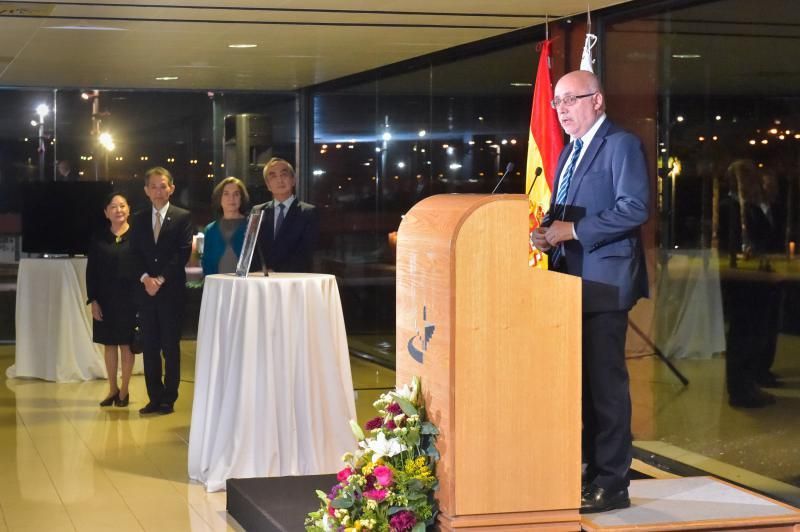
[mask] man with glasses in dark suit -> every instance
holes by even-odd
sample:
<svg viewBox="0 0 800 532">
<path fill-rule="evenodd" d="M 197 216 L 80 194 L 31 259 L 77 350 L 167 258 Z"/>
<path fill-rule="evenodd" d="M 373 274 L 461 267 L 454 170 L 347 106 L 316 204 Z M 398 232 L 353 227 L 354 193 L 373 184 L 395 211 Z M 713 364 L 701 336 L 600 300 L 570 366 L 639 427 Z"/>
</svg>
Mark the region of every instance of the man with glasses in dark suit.
<svg viewBox="0 0 800 532">
<path fill-rule="evenodd" d="M 266 186 L 273 195 L 273 200 L 253 207 L 253 212 L 263 211 L 252 269 L 279 272 L 311 272 L 313 268 L 313 255 L 319 232 L 319 221 L 316 208 L 312 205 L 297 200 L 294 193 L 296 178 L 294 169 L 288 161 L 277 157 L 272 159 L 265 165 L 263 174 Z"/>
<path fill-rule="evenodd" d="M 572 140 L 560 156 L 549 213 L 534 236 L 534 245 L 549 254 L 550 269 L 582 278 L 583 458 L 586 465 L 581 501 L 581 513 L 601 512 L 630 506 L 627 476 L 632 459 L 631 410 L 628 374 L 625 361 L 625 343 L 628 313 L 638 299 L 648 295 L 648 279 L 639 228 L 648 220 L 650 199 L 649 178 L 643 148 L 639 139 L 610 122 L 605 116 L 605 97 L 598 79 L 589 71 L 574 71 L 563 76 L 556 85 L 552 102 L 562 127 Z"/>
</svg>

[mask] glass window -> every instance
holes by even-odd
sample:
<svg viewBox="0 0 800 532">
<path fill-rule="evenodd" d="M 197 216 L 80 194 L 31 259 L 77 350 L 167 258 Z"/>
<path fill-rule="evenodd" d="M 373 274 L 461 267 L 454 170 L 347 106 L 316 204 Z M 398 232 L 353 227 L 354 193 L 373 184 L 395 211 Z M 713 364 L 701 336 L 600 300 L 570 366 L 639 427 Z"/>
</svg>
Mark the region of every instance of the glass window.
<svg viewBox="0 0 800 532">
<path fill-rule="evenodd" d="M 389 365 L 394 365 L 395 297 L 394 255 L 397 231 L 403 215 L 421 199 L 436 193 L 484 193 L 492 191 L 509 162 L 516 165 L 498 192 L 523 193 L 532 83 L 538 56 L 533 43 L 429 66 L 401 74 L 387 75 L 339 89 L 315 91 L 313 98 L 314 120 L 310 198 L 321 209 L 322 227 L 320 258 L 321 270 L 338 275 L 351 349 L 380 360 Z"/>
<path fill-rule="evenodd" d="M 611 117 L 641 135 L 657 175 L 657 199 L 652 231 L 660 250 L 654 254 L 653 339 L 663 354 L 675 360 L 692 382 L 686 390 L 656 358 L 632 361 L 635 438 L 646 449 L 656 440 L 662 449 L 707 456 L 711 468 L 720 463 L 739 468 L 736 481 L 749 484 L 757 474 L 799 487 L 800 460 L 794 454 L 798 432 L 791 384 L 798 374 L 798 270 L 795 255 L 798 224 L 798 149 L 800 141 L 800 99 L 795 88 L 800 69 L 794 58 L 800 54 L 800 14 L 790 0 L 723 0 L 632 16 L 624 14 L 606 22 L 604 76 Z M 720 468 L 710 473 L 725 475 Z"/>
</svg>

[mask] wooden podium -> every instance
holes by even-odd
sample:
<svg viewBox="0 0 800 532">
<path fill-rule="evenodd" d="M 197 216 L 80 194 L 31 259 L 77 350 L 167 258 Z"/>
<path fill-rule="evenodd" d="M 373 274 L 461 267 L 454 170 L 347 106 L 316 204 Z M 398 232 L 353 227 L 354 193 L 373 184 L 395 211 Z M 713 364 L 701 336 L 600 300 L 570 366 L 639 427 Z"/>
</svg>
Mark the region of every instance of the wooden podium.
<svg viewBox="0 0 800 532">
<path fill-rule="evenodd" d="M 397 384 L 409 383 L 413 375 L 420 375 L 429 417 L 441 431 L 437 444 L 441 457 L 438 467 L 441 529 L 580 530 L 581 334 L 581 287 L 579 278 L 528 267 L 528 201 L 524 195 L 437 195 L 419 202 L 404 218 L 399 230 L 397 249 Z"/>
</svg>

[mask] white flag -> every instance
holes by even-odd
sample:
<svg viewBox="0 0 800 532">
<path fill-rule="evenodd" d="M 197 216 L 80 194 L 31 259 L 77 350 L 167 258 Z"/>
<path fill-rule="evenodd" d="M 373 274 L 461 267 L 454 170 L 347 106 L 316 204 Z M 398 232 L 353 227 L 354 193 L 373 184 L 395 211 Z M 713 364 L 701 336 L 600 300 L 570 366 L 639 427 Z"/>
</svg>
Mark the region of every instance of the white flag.
<svg viewBox="0 0 800 532">
<path fill-rule="evenodd" d="M 594 73 L 593 66 L 594 61 L 592 60 L 591 50 L 595 45 L 598 39 L 596 35 L 587 32 L 583 50 L 581 60 L 580 70 L 582 70 Z"/>
</svg>

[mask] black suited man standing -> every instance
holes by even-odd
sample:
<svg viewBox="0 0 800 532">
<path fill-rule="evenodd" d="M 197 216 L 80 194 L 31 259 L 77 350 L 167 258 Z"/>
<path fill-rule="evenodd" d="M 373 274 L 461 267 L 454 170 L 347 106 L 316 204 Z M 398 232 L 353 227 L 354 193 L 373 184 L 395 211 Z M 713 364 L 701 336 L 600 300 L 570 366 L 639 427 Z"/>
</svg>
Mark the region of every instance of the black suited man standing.
<svg viewBox="0 0 800 532">
<path fill-rule="evenodd" d="M 295 170 L 288 161 L 277 157 L 272 159 L 265 165 L 263 174 L 266 186 L 273 195 L 273 200 L 253 207 L 253 212 L 264 211 L 258 237 L 257 250 L 253 258 L 253 270 L 264 269 L 268 271 L 281 272 L 311 272 L 313 268 L 313 256 L 319 232 L 319 221 L 317 211 L 313 205 L 299 201 L 294 194 L 296 179 Z"/>
<path fill-rule="evenodd" d="M 174 404 L 177 399 L 180 374 L 180 341 L 186 279 L 185 266 L 190 256 L 192 235 L 190 215 L 188 211 L 170 204 L 169 200 L 175 189 L 173 178 L 169 171 L 161 167 L 155 167 L 146 172 L 144 190 L 152 205 L 135 216 L 132 225 L 131 245 L 141 285 L 138 295 L 139 319 L 142 335 L 144 372 L 149 400 L 148 404 L 139 410 L 140 414 L 168 414 L 174 412 Z"/>
<path fill-rule="evenodd" d="M 648 284 L 640 228 L 649 217 L 649 178 L 642 145 L 638 138 L 615 125 L 605 116 L 605 96 L 597 78 L 589 71 L 574 71 L 563 76 L 557 83 L 552 104 L 562 127 L 572 139 L 559 158 L 550 209 L 541 227 L 534 235 L 534 243 L 540 249 L 549 253 L 550 269 L 582 277 L 582 366 L 583 370 L 582 409 L 582 451 L 586 468 L 581 500 L 581 513 L 600 512 L 630 506 L 627 475 L 632 460 L 631 409 L 628 375 L 625 360 L 625 343 L 628 313 L 637 300 L 648 295 Z"/>
</svg>

